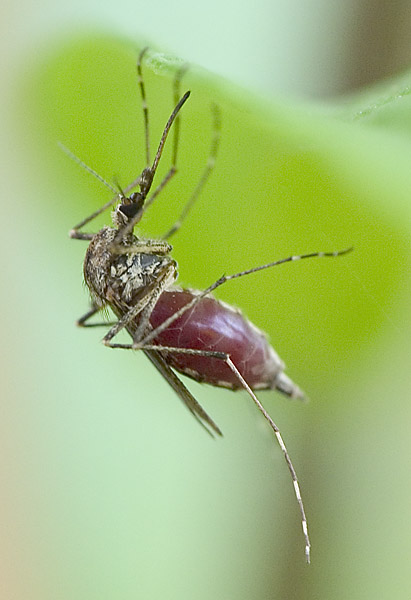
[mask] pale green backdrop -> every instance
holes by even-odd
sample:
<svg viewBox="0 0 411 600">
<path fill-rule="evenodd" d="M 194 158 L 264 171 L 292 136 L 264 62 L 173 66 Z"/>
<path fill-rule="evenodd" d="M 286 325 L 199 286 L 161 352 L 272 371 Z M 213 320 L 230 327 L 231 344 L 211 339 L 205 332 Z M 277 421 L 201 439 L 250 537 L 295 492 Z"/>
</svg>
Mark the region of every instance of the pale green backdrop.
<svg viewBox="0 0 411 600">
<path fill-rule="evenodd" d="M 293 253 L 355 246 L 355 253 L 343 259 L 291 264 L 228 284 L 218 296 L 241 307 L 256 324 L 265 329 L 288 366 L 288 372 L 309 394 L 310 404 L 296 404 L 268 392 L 260 396 L 283 432 L 299 474 L 313 543 L 312 566 L 305 566 L 299 518 L 290 479 L 279 449 L 246 395 L 190 384 L 191 389 L 224 431 L 224 440 L 212 441 L 203 433 L 143 357 L 109 350 L 99 344 L 100 332 L 76 330 L 73 322 L 87 307 L 87 293 L 82 287 L 81 267 L 85 244 L 67 239 L 68 229 L 110 197 L 107 191 L 57 149 L 59 139 L 106 178 L 126 185 L 143 167 L 140 107 L 135 78 L 135 64 L 140 42 L 89 33 L 43 44 L 38 56 L 27 56 L 10 91 L 4 143 L 3 247 L 2 502 L 3 598 L 76 598 L 237 598 L 393 598 L 410 597 L 409 444 L 410 223 L 411 171 L 409 75 L 352 100 L 325 106 L 264 98 L 193 67 L 184 80 L 193 93 L 183 115 L 180 174 L 144 221 L 144 232 L 155 235 L 165 231 L 197 181 L 208 152 L 212 100 L 222 106 L 222 144 L 215 173 L 174 245 L 183 283 L 202 288 L 220 276 Z M 171 60 L 146 70 L 153 138 L 157 140 L 171 109 Z"/>
</svg>

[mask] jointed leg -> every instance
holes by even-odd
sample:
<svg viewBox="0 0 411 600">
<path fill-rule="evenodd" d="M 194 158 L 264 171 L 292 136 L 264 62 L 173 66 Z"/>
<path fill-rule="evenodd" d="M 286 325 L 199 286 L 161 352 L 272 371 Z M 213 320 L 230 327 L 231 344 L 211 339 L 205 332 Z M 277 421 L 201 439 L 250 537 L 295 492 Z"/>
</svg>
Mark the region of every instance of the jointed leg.
<svg viewBox="0 0 411 600">
<path fill-rule="evenodd" d="M 159 298 L 165 289 L 169 287 L 173 283 L 176 278 L 176 270 L 173 264 L 171 265 L 166 272 L 163 278 L 159 282 L 150 295 L 149 301 L 141 312 L 138 326 L 133 328 L 133 346 L 137 347 L 147 330 L 151 329 L 149 322 L 150 316 Z"/>
<path fill-rule="evenodd" d="M 148 50 L 148 47 L 145 47 L 140 53 L 138 58 L 137 67 L 138 84 L 140 88 L 141 101 L 142 105 L 143 114 L 144 122 L 145 138 L 146 146 L 146 166 L 149 167 L 150 165 L 150 146 L 149 123 L 149 114 L 148 105 L 146 100 L 145 87 L 142 71 L 142 61 L 144 56 Z"/>
<path fill-rule="evenodd" d="M 144 207 L 145 212 L 177 172 L 177 159 L 180 135 L 180 114 L 178 113 L 174 121 L 173 132 L 173 146 L 171 162 L 171 166 L 161 182 L 150 196 L 145 202 Z M 178 70 L 174 79 L 173 90 L 174 88 L 174 102 L 173 106 L 177 106 L 180 96 L 180 83 L 183 75 L 187 68 L 187 64 Z"/>
<path fill-rule="evenodd" d="M 80 327 L 88 328 L 93 327 L 104 327 L 113 326 L 118 322 L 105 321 L 107 322 L 90 323 L 86 323 L 90 318 L 103 309 L 103 307 L 98 307 L 93 304 L 88 312 L 76 321 L 76 325 Z"/>
<path fill-rule="evenodd" d="M 308 531 L 307 521 L 299 484 L 296 472 L 279 429 L 255 394 L 231 360 L 229 356 L 227 356 L 226 361 L 227 364 L 239 380 L 269 424 L 273 431 L 284 456 L 286 462 L 292 479 L 295 494 L 300 511 L 303 534 L 305 541 L 305 555 L 307 563 L 310 563 L 310 548 L 311 546 Z"/>
<path fill-rule="evenodd" d="M 120 255 L 123 254 L 138 254 L 142 253 L 153 254 L 158 254 L 165 255 L 170 253 L 172 249 L 172 246 L 162 239 L 158 240 L 152 239 L 136 239 L 133 245 L 122 245 L 113 243 L 110 248 L 111 253 Z"/>
<path fill-rule="evenodd" d="M 294 491 L 300 511 L 303 533 L 305 541 L 305 551 L 306 561 L 310 563 L 310 542 L 306 516 L 296 472 L 289 454 L 279 429 L 253 391 L 232 361 L 229 355 L 221 352 L 204 351 L 184 348 L 180 348 L 142 344 L 138 345 L 134 344 L 109 344 L 111 348 L 130 349 L 141 349 L 145 351 L 150 351 L 154 350 L 160 352 L 194 355 L 216 359 L 224 361 L 237 378 L 241 386 L 249 395 L 270 426 L 274 433 L 285 458 L 293 483 Z"/>
<path fill-rule="evenodd" d="M 130 188 L 135 187 L 136 182 L 137 181 L 139 182 L 142 197 L 144 198 L 148 195 L 161 157 L 168 134 L 180 110 L 189 97 L 190 93 L 188 90 L 178 102 L 168 120 L 164 129 L 152 166 L 144 169 L 141 174 L 138 180 L 134 181 L 126 188 L 125 193 L 129 191 Z M 136 224 L 141 218 L 142 214 L 152 201 L 149 197 L 143 208 L 128 222 L 126 226 L 119 231 L 117 239 L 114 240 L 115 243 L 120 243 L 134 228 Z M 166 176 L 167 183 L 171 176 Z"/>
<path fill-rule="evenodd" d="M 222 437 L 222 432 L 216 424 L 197 401 L 191 393 L 168 364 L 159 351 L 147 350 L 145 354 L 159 372 L 169 384 L 190 412 L 204 429 L 213 437 L 214 433 Z"/>
<path fill-rule="evenodd" d="M 94 304 L 92 304 L 89 311 L 86 313 L 76 321 L 76 325 L 80 327 L 87 327 L 91 325 L 86 325 L 86 321 L 96 314 L 97 313 L 103 308 L 99 307 Z"/>
<path fill-rule="evenodd" d="M 178 110 L 174 120 L 173 130 L 174 130 L 171 164 L 169 170 L 151 195 L 145 200 L 144 209 L 144 213 L 154 201 L 167 184 L 177 172 L 177 161 L 180 133 L 180 115 Z M 146 47 L 140 54 L 137 67 L 144 116 L 146 145 L 146 157 L 148 168 L 150 164 L 150 152 L 149 123 L 148 108 L 146 100 L 145 89 L 142 73 L 142 60 L 147 49 Z M 189 65 L 183 65 L 177 72 L 174 79 L 173 90 L 174 103 L 173 106 L 177 107 L 180 99 L 180 84 L 183 76 Z M 125 189 L 126 194 L 137 185 L 140 180 L 136 180 Z"/>
<path fill-rule="evenodd" d="M 193 307 L 204 297 L 228 281 L 265 269 L 289 262 L 310 258 L 336 257 L 341 256 L 351 251 L 352 247 L 342 251 L 330 252 L 318 252 L 301 255 L 292 256 L 272 262 L 267 264 L 230 275 L 224 275 L 218 280 L 203 291 L 195 295 L 192 300 L 185 305 L 168 318 L 155 329 L 150 332 L 142 341 L 144 345 L 150 342 L 158 335 L 166 329 L 176 320 L 182 316 L 185 312 Z"/>
<path fill-rule="evenodd" d="M 148 320 L 154 306 L 162 292 L 176 279 L 176 269 L 174 264 L 169 264 L 164 270 L 162 274 L 158 276 L 155 286 L 147 288 L 145 293 L 134 306 L 131 307 L 129 311 L 122 315 L 118 322 L 114 324 L 104 337 L 102 341 L 106 345 L 110 346 L 110 340 L 124 328 L 126 328 L 140 315 L 140 322 L 136 330 L 136 336 L 138 335 L 138 342 L 149 324 Z"/>
<path fill-rule="evenodd" d="M 219 145 L 221 125 L 220 111 L 218 105 L 212 105 L 213 117 L 213 125 L 211 145 L 207 162 L 200 179 L 192 194 L 186 203 L 179 217 L 169 231 L 163 235 L 163 239 L 168 239 L 179 230 L 192 207 L 199 196 L 211 174 L 214 167 Z"/>
<path fill-rule="evenodd" d="M 115 196 L 96 211 L 84 219 L 70 230 L 69 235 L 71 239 L 91 240 L 95 234 L 83 233 L 79 231 L 82 227 L 90 222 L 118 201 L 119 197 L 119 192 L 101 176 L 63 145 L 64 144 L 58 143 L 61 148 L 70 158 L 95 177 L 115 194 Z"/>
</svg>

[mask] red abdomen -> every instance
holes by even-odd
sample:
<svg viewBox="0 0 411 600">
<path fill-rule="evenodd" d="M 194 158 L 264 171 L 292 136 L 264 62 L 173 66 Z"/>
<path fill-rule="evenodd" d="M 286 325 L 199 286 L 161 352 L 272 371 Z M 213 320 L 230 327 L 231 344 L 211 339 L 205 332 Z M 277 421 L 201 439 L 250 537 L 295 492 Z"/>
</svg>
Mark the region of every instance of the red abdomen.
<svg viewBox="0 0 411 600">
<path fill-rule="evenodd" d="M 228 354 L 235 365 L 252 389 L 275 388 L 277 375 L 283 371 L 284 365 L 272 348 L 263 333 L 243 317 L 239 311 L 210 297 L 203 297 L 196 304 L 156 337 L 153 343 L 169 347 L 194 349 L 205 351 L 216 351 Z M 237 377 L 223 360 L 195 355 L 181 354 L 169 352 L 167 359 L 171 366 L 194 379 L 214 385 L 235 388 L 243 387 Z M 150 317 L 150 324 L 155 328 L 195 297 L 195 292 L 187 290 L 171 290 L 162 293 Z"/>
</svg>

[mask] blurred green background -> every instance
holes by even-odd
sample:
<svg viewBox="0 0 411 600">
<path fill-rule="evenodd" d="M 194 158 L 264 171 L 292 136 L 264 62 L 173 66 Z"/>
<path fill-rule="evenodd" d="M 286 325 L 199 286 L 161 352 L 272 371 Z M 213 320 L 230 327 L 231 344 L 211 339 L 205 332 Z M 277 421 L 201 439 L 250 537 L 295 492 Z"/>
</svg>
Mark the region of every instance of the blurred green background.
<svg viewBox="0 0 411 600">
<path fill-rule="evenodd" d="M 257 5 L 249 22 L 249 9 L 238 10 L 235 21 L 227 23 L 230 4 L 208 5 L 205 22 L 186 5 L 122 5 L 102 10 L 90 1 L 64 9 L 44 2 L 37 11 L 28 4 L 17 14 L 10 6 L 3 37 L 4 92 L 2 104 L 3 226 L 1 469 L 1 597 L 21 599 L 117 598 L 327 599 L 410 598 L 410 452 L 410 354 L 411 72 L 327 103 L 323 98 L 397 70 L 410 56 L 401 34 L 408 14 L 404 4 L 402 20 L 379 4 L 381 19 L 370 20 L 368 53 L 358 46 L 366 3 L 310 3 L 313 11 L 277 2 L 274 9 Z M 312 543 L 312 565 L 305 566 L 299 516 L 288 472 L 278 447 L 247 395 L 186 383 L 226 434 L 222 440 L 209 440 L 143 356 L 111 351 L 99 344 L 101 330 L 78 330 L 73 323 L 87 308 L 88 296 L 81 282 L 85 243 L 68 239 L 68 229 L 109 199 L 111 193 L 57 149 L 59 140 L 109 181 L 127 185 L 144 167 L 142 120 L 135 74 L 137 52 L 148 40 L 137 33 L 144 30 L 154 51 L 169 49 L 231 78 L 231 82 L 192 65 L 182 84 L 193 92 L 183 111 L 179 173 L 141 224 L 144 234 L 158 236 L 169 228 L 197 181 L 207 158 L 211 132 L 211 102 L 220 104 L 223 121 L 221 147 L 214 175 L 174 243 L 182 283 L 201 289 L 222 275 L 297 253 L 355 246 L 355 253 L 337 260 L 314 260 L 284 266 L 227 284 L 217 296 L 238 306 L 265 331 L 288 366 L 287 372 L 307 393 L 311 402 L 303 405 L 266 392 L 259 396 L 282 431 L 298 473 L 306 506 Z M 172 108 L 171 81 L 177 62 L 171 53 L 150 60 L 145 72 L 154 147 Z M 370 52 L 379 31 L 391 38 L 391 52 Z M 95 32 L 110 16 L 114 14 L 111 35 Z M 248 25 L 258 42 L 238 40 Z M 169 166 L 170 148 L 164 154 L 158 180 Z M 212 21 L 216 38 L 208 40 L 204 27 Z M 157 9 L 162 24 L 148 18 Z M 95 28 L 86 27 L 95 14 Z"/>
</svg>

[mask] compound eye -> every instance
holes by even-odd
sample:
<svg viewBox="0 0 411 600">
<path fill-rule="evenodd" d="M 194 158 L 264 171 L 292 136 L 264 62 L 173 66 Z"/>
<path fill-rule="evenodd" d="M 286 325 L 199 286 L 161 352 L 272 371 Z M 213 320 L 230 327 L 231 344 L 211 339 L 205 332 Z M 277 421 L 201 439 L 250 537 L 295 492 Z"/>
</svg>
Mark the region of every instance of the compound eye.
<svg viewBox="0 0 411 600">
<path fill-rule="evenodd" d="M 119 210 L 129 219 L 133 219 L 142 208 L 144 203 L 144 200 L 140 193 L 136 192 L 131 194 L 129 198 L 125 198 L 126 202 L 124 202 L 119 206 Z"/>
<path fill-rule="evenodd" d="M 134 204 L 120 204 L 119 209 L 122 213 L 124 215 L 129 219 L 130 219 L 134 218 L 137 213 L 138 212 L 140 207 L 138 205 Z"/>
</svg>

